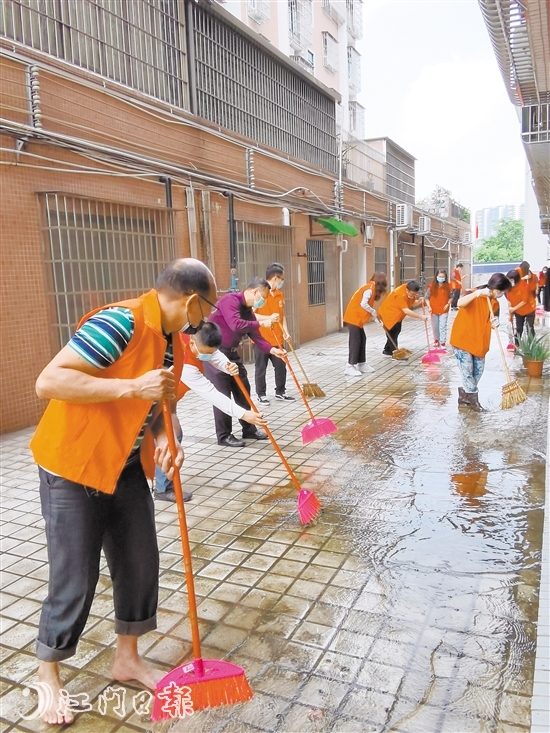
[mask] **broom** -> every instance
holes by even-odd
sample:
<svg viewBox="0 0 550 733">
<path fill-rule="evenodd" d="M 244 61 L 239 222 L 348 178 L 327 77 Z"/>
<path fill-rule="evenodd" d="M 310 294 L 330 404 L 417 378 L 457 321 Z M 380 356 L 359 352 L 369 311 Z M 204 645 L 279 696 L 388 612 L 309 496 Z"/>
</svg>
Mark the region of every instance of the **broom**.
<svg viewBox="0 0 550 733">
<path fill-rule="evenodd" d="M 253 694 L 243 669 L 231 663 L 218 660 L 202 659 L 191 556 L 180 475 L 179 470 L 175 467 L 173 481 L 178 513 L 188 598 L 189 616 L 192 634 L 193 662 L 176 668 L 163 677 L 156 686 L 152 715 L 152 721 L 170 719 L 183 716 L 190 695 L 193 711 L 246 701 L 252 698 Z M 170 405 L 166 400 L 163 404 L 163 417 L 173 464 L 177 454 Z"/>
<path fill-rule="evenodd" d="M 302 385 L 302 390 L 304 394 L 308 397 L 325 397 L 326 395 L 322 389 L 315 383 L 309 382 L 308 378 L 304 369 L 292 344 L 291 341 L 287 341 L 288 344 L 295 358 L 306 381 Z"/>
<path fill-rule="evenodd" d="M 397 348 L 397 345 L 385 327 L 383 325 L 383 328 L 389 340 L 393 346 L 394 350 L 392 354 L 392 358 L 398 360 L 406 360 L 411 356 L 413 352 L 407 349 L 403 348 Z"/>
<path fill-rule="evenodd" d="M 440 363 L 440 359 L 439 355 L 435 353 L 430 349 L 430 345 L 428 329 L 426 320 L 424 320 L 425 332 L 427 341 L 428 351 L 422 358 L 421 361 L 423 363 Z M 425 311 L 424 304 L 422 301 L 422 312 L 425 317 Z"/>
<path fill-rule="evenodd" d="M 298 512 L 300 520 L 302 524 L 307 524 L 315 518 L 321 509 L 321 505 L 315 494 L 307 490 L 301 488 L 298 480 L 281 450 L 268 426 L 264 424 L 264 428 L 273 446 L 278 454 L 290 477 L 298 492 Z M 252 400 L 242 381 L 238 375 L 234 375 L 235 380 L 253 411 L 259 413 L 258 409 Z"/>
<path fill-rule="evenodd" d="M 507 377 L 508 381 L 502 388 L 502 394 L 501 409 L 508 409 L 523 402 L 527 399 L 525 394 L 521 387 L 516 380 L 512 380 L 508 367 L 504 351 L 498 330 L 493 328 L 496 334 L 502 358 L 505 373 Z M 488 305 L 491 321 L 494 316 L 490 300 L 488 298 Z"/>
<path fill-rule="evenodd" d="M 338 429 L 334 422 L 328 418 L 316 418 L 311 409 L 294 371 L 286 355 L 283 358 L 287 367 L 289 370 L 309 414 L 311 419 L 302 429 L 301 433 L 303 443 L 306 444 L 313 441 L 327 436 L 337 431 Z M 283 349 L 275 331 L 274 330 L 273 334 L 279 349 Z"/>
</svg>

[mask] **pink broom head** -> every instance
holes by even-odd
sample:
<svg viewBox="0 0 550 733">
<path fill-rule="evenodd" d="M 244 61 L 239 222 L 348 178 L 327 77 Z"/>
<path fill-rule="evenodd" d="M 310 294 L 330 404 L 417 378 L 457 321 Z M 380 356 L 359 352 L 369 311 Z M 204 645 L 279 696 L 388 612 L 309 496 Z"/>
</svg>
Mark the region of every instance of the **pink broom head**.
<svg viewBox="0 0 550 733">
<path fill-rule="evenodd" d="M 181 718 L 203 709 L 244 702 L 252 698 L 253 694 L 243 669 L 231 663 L 212 659 L 198 659 L 192 662 L 176 668 L 163 677 L 157 685 L 151 718 L 154 721 Z"/>
<path fill-rule="evenodd" d="M 301 524 L 307 524 L 315 518 L 321 509 L 321 504 L 317 497 L 311 492 L 302 488 L 298 494 L 298 504 L 297 508 Z"/>
<path fill-rule="evenodd" d="M 440 347 L 436 347 L 432 349 L 430 349 L 429 353 L 440 354 L 447 354 L 447 352 L 446 348 Z"/>
<path fill-rule="evenodd" d="M 507 348 L 508 351 L 513 351 L 515 350 L 515 346 L 514 343 L 508 343 L 506 348 Z"/>
<path fill-rule="evenodd" d="M 303 445 L 327 436 L 337 431 L 338 429 L 334 422 L 327 418 L 313 418 L 303 427 L 301 432 Z"/>
<path fill-rule="evenodd" d="M 430 351 L 422 357 L 421 362 L 425 364 L 428 363 L 440 363 L 440 356 Z"/>
</svg>

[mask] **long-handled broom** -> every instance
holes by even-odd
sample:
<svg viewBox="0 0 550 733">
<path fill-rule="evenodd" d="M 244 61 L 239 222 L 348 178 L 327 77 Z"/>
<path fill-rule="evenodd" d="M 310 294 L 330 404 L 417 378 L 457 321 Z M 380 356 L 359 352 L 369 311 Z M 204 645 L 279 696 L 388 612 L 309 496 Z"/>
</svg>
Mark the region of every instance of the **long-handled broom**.
<svg viewBox="0 0 550 733">
<path fill-rule="evenodd" d="M 303 427 L 301 432 L 302 438 L 302 442 L 306 444 L 313 441 L 327 436 L 337 431 L 338 429 L 334 422 L 328 418 L 316 418 L 311 409 L 287 356 L 284 359 L 286 365 L 290 372 L 303 401 L 310 416 L 310 421 Z M 275 331 L 273 331 L 274 336 L 279 349 L 283 349 Z"/>
<path fill-rule="evenodd" d="M 181 703 L 181 698 L 190 695 L 193 711 L 246 701 L 252 698 L 253 694 L 243 669 L 229 662 L 202 658 L 190 547 L 179 470 L 175 467 L 173 482 L 177 505 L 188 597 L 189 615 L 192 634 L 193 662 L 176 668 L 163 677 L 156 687 L 152 715 L 154 721 L 178 717 L 178 708 Z M 163 402 L 164 422 L 173 463 L 177 455 L 171 412 L 169 402 Z"/>
<path fill-rule="evenodd" d="M 407 349 L 403 348 L 397 348 L 397 345 L 389 333 L 387 329 L 383 326 L 385 332 L 387 337 L 393 346 L 394 350 L 392 354 L 392 358 L 398 360 L 406 360 L 411 356 L 413 352 Z"/>
<path fill-rule="evenodd" d="M 512 380 L 506 360 L 505 354 L 500 337 L 500 335 L 497 329 L 492 329 L 495 331 L 501 354 L 504 369 L 508 382 L 502 386 L 502 394 L 501 409 L 508 409 L 523 402 L 527 399 L 525 394 L 521 387 L 516 380 Z M 490 299 L 487 299 L 491 321 L 494 315 L 491 305 Z"/>
<path fill-rule="evenodd" d="M 280 448 L 268 426 L 264 424 L 264 428 L 272 444 L 279 456 L 298 492 L 298 512 L 300 520 L 302 524 L 307 524 L 315 518 L 321 509 L 321 505 L 317 497 L 311 492 L 301 488 L 298 480 Z M 259 413 L 258 409 L 252 400 L 242 381 L 238 375 L 234 375 L 235 380 L 253 411 Z"/>
<path fill-rule="evenodd" d="M 425 332 L 427 343 L 428 350 L 426 354 L 422 357 L 421 362 L 425 364 L 426 363 L 440 363 L 440 359 L 439 355 L 433 352 L 430 348 L 430 343 L 428 329 L 426 320 L 424 320 Z M 425 315 L 425 310 L 424 303 L 422 303 L 422 311 L 424 317 Z"/>
<path fill-rule="evenodd" d="M 325 397 L 326 395 L 324 391 L 315 383 L 312 383 L 309 381 L 304 368 L 291 342 L 292 341 L 287 341 L 304 377 L 305 381 L 302 385 L 302 390 L 304 394 L 308 397 Z"/>
</svg>

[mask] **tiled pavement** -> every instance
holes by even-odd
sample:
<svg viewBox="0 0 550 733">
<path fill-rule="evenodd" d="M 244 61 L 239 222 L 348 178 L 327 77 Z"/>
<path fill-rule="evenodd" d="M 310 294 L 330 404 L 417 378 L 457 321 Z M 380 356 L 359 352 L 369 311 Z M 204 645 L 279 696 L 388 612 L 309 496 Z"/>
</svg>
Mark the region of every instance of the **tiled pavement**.
<svg viewBox="0 0 550 733">
<path fill-rule="evenodd" d="M 299 352 L 312 381 L 320 383 L 328 397 L 312 401 L 313 409 L 340 425 L 337 436 L 302 446 L 299 432 L 307 417 L 301 403 L 272 403 L 264 413 L 304 488 L 312 488 L 324 504 L 324 512 L 310 528 L 300 528 L 295 509 L 295 492 L 269 443 L 253 443 L 240 450 L 217 447 L 210 409 L 188 394 L 178 408 L 185 431 L 186 460 L 182 474 L 195 499 L 186 506 L 192 546 L 204 657 L 225 658 L 244 667 L 256 697 L 246 704 L 203 712 L 172 722 L 152 724 L 131 709 L 141 691 L 127 684 L 124 711 L 105 696 L 113 653 L 112 598 L 107 569 L 103 567 L 90 619 L 76 656 L 62 666 L 68 691 L 88 694 L 92 709 L 80 715 L 72 729 L 84 732 L 167 730 L 235 733 L 249 731 L 367 733 L 371 731 L 524 733 L 529 729 L 538 608 L 548 393 L 547 380 L 527 380 L 517 358 L 511 363 L 528 394 L 528 402 L 505 413 L 498 408 L 503 377 L 497 350 L 490 353 L 481 386 L 481 399 L 491 410 L 482 416 L 456 409 L 457 371 L 451 355 L 438 366 L 421 366 L 423 328 L 408 320 L 400 344 L 416 350 L 409 363 L 393 362 L 380 356 L 382 338 L 376 326 L 367 327 L 373 375 L 345 382 L 346 334 L 337 334 L 304 346 Z M 2 436 L 3 605 L 1 731 L 38 731 L 43 725 L 32 716 L 37 694 L 28 692 L 35 680 L 34 640 L 48 576 L 35 469 L 27 448 L 31 430 Z M 161 562 L 159 628 L 141 639 L 140 648 L 149 660 L 167 670 L 191 657 L 187 605 L 175 507 L 156 504 Z M 548 669 L 548 645 L 536 661 Z M 539 676 L 535 695 L 544 695 L 544 678 Z"/>
</svg>

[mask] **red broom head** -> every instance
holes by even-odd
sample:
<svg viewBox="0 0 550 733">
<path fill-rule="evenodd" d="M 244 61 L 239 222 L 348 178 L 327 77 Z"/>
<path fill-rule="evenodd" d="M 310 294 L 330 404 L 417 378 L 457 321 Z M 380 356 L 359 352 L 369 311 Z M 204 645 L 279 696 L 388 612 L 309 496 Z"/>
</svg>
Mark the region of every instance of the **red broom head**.
<svg viewBox="0 0 550 733">
<path fill-rule="evenodd" d="M 177 668 L 168 673 L 157 685 L 151 718 L 154 721 L 181 718 L 203 709 L 244 702 L 252 698 L 253 694 L 243 669 L 233 664 L 217 660 L 203 659 Z M 200 661 L 204 668 L 204 674 L 197 674 L 194 667 Z"/>
<path fill-rule="evenodd" d="M 307 524 L 315 518 L 321 509 L 321 504 L 317 497 L 310 491 L 303 489 L 298 493 L 298 511 L 300 520 L 302 524 Z"/>
</svg>

